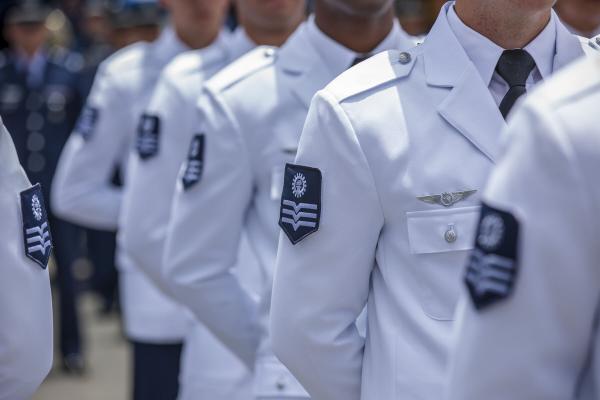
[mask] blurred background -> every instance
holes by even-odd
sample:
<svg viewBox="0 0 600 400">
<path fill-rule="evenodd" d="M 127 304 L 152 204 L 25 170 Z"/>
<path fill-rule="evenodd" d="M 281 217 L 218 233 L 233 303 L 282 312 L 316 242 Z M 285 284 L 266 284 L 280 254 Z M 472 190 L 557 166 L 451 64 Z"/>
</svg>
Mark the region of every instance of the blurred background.
<svg viewBox="0 0 600 400">
<path fill-rule="evenodd" d="M 13 136 L 21 162 L 32 181 L 39 182 L 49 191 L 60 151 L 73 127 L 92 84 L 98 64 L 116 50 L 140 40 L 154 40 L 167 17 L 156 2 L 151 0 L 0 0 L 0 114 Z M 56 339 L 55 366 L 34 400 L 71 399 L 86 400 L 99 399 L 123 400 L 129 397 L 129 351 L 121 331 L 117 290 L 118 275 L 114 265 L 115 233 L 83 229 L 56 218 L 51 222 L 57 247 L 51 266 L 54 299 Z M 576 33 L 589 37 L 600 34 L 600 0 L 559 0 L 555 8 L 565 23 Z M 444 0 L 396 0 L 397 15 L 405 30 L 415 36 L 425 35 L 435 19 Z M 60 78 L 60 86 L 43 74 L 41 64 L 50 62 Z M 37 55 L 41 48 L 45 57 L 23 65 L 17 55 L 26 52 Z M 231 28 L 236 26 L 234 7 L 226 23 Z M 120 185 L 119 169 L 115 168 L 113 184 Z M 41 98 L 47 99 L 47 109 L 41 110 Z"/>
</svg>

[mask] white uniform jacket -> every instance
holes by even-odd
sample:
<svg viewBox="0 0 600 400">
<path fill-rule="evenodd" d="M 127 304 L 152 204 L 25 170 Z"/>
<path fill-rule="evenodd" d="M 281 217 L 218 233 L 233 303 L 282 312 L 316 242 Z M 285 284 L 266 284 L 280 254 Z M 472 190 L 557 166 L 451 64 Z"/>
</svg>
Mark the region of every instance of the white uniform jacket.
<svg viewBox="0 0 600 400">
<path fill-rule="evenodd" d="M 47 219 L 39 186 L 31 186 L 20 164 L 10 135 L 0 119 L 0 210 L 2 214 L 0 228 L 2 243 L 0 247 L 0 358 L 0 400 L 25 400 L 30 398 L 44 379 L 51 368 L 53 356 L 53 339 L 52 302 L 47 264 L 50 253 L 51 241 L 48 237 Z M 27 221 L 33 213 L 35 220 L 45 218 L 46 226 L 41 228 L 42 233 L 33 227 L 29 227 Z M 23 201 L 29 192 L 39 196 L 34 205 L 32 196 L 28 197 L 31 201 Z"/>
<path fill-rule="evenodd" d="M 320 200 L 308 204 L 316 207 L 318 229 L 294 244 L 281 234 L 273 293 L 271 321 L 274 351 L 316 400 L 377 400 L 388 399 L 435 400 L 442 399 L 453 316 L 459 295 L 461 273 L 472 242 L 479 211 L 478 197 L 498 152 L 498 139 L 505 122 L 490 92 L 449 26 L 446 11 L 453 3 L 447 4 L 423 44 L 404 53 L 392 51 L 375 56 L 343 74 L 314 97 L 294 164 L 319 169 L 322 179 L 305 168 L 307 183 L 293 189 L 300 201 L 320 186 Z M 554 66 L 556 70 L 583 54 L 581 42 L 558 23 Z M 366 304 L 368 317 L 366 342 L 359 336 L 354 322 Z M 299 222 L 308 220 L 296 211 Z"/>
<path fill-rule="evenodd" d="M 486 307 L 476 310 L 470 298 L 466 295 L 457 324 L 456 344 L 453 350 L 451 377 L 447 398 L 454 400 L 504 399 L 529 400 L 598 399 L 600 394 L 599 351 L 600 340 L 598 315 L 600 300 L 600 189 L 597 172 L 600 167 L 600 57 L 580 61 L 560 74 L 533 94 L 511 122 L 505 139 L 509 147 L 493 173 L 483 198 L 485 205 L 513 216 L 517 222 L 516 228 L 510 230 L 508 224 L 489 224 L 491 211 L 482 215 L 481 226 L 488 225 L 488 230 L 480 228 L 476 248 L 495 242 L 516 241 L 516 252 L 501 255 L 513 262 L 509 278 L 502 278 L 501 270 L 490 264 L 477 280 L 477 287 L 487 287 L 486 293 L 504 293 L 503 289 L 510 286 L 508 293 Z M 496 257 L 502 252 L 492 251 Z"/>
<path fill-rule="evenodd" d="M 277 247 L 277 216 L 282 180 L 281 171 L 285 163 L 293 160 L 312 95 L 350 65 L 355 55 L 348 50 L 341 50 L 349 59 L 341 61 L 342 69 L 324 63 L 308 32 L 312 20 L 299 28 L 279 51 L 269 48 L 260 48 L 243 57 L 206 83 L 206 95 L 200 101 L 200 132 L 204 134 L 203 170 L 198 182 L 186 188 L 180 178 L 174 201 L 165 253 L 165 271 L 178 298 L 192 309 L 203 322 L 250 367 L 256 366 L 256 397 L 306 397 L 304 390 L 272 354 L 267 328 L 270 304 L 270 291 Z M 265 290 L 258 305 L 230 271 L 235 264 L 241 233 L 245 226 L 262 271 Z M 405 48 L 406 35 L 396 26 L 385 42 L 388 48 Z M 187 175 L 184 168 L 182 179 Z"/>
<path fill-rule="evenodd" d="M 233 35 L 221 37 L 205 49 L 189 51 L 178 56 L 164 69 L 144 114 L 158 117 L 160 124 L 157 147 L 151 156 L 143 158 L 133 150 L 128 170 L 128 183 L 124 190 L 119 246 L 126 249 L 137 266 L 159 287 L 166 291 L 161 267 L 166 232 L 177 175 L 197 128 L 194 124 L 197 112 L 196 103 L 204 81 L 255 46 L 240 28 Z M 195 322 L 195 326 L 188 335 L 183 357 L 179 396 L 180 400 L 196 400 L 200 398 L 215 400 L 239 400 L 251 398 L 251 376 L 248 369 L 199 322 Z M 246 245 L 246 253 L 240 256 L 246 264 L 252 264 L 252 257 Z M 151 211 L 141 205 L 148 203 L 152 206 Z"/>
<path fill-rule="evenodd" d="M 127 166 L 130 150 L 133 145 L 141 115 L 150 98 L 160 73 L 166 64 L 176 55 L 186 50 L 171 28 L 166 28 L 155 42 L 134 44 L 121 50 L 101 64 L 87 103 L 76 128 L 66 144 L 57 169 L 52 192 L 53 206 L 58 215 L 83 225 L 101 229 L 114 229 L 118 227 L 123 191 L 111 185 L 111 177 L 117 164 L 124 168 L 124 186 L 128 185 Z M 189 318 L 182 307 L 162 294 L 140 270 L 131 259 L 126 248 L 117 246 L 117 263 L 121 273 L 120 283 L 126 334 L 135 341 L 166 342 L 180 341 L 187 329 Z M 152 203 L 145 203 L 146 208 Z"/>
</svg>

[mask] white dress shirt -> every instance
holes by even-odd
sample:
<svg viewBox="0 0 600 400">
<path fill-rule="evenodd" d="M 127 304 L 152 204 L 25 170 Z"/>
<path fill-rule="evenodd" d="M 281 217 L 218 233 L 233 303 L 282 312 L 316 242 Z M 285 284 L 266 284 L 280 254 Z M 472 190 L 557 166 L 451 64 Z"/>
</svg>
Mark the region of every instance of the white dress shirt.
<svg viewBox="0 0 600 400">
<path fill-rule="evenodd" d="M 466 25 L 457 14 L 454 7 L 449 7 L 447 12 L 449 24 L 457 39 L 480 74 L 484 82 L 488 87 L 495 101 L 499 105 L 509 89 L 509 85 L 495 70 L 499 59 L 505 49 L 499 46 L 486 37 Z M 552 11 L 549 22 L 539 35 L 523 48 L 535 59 L 536 66 L 530 75 L 526 83 L 527 90 L 531 89 L 534 85 L 547 78 L 553 73 L 554 58 L 556 51 L 556 14 Z"/>
</svg>

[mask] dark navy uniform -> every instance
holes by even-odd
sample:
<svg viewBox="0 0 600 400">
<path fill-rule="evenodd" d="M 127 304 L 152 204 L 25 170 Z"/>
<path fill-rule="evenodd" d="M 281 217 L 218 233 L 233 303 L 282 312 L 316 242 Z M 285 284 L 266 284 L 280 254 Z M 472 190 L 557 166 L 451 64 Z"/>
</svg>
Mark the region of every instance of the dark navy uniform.
<svg viewBox="0 0 600 400">
<path fill-rule="evenodd" d="M 62 51 L 40 51 L 28 65 L 9 50 L 0 53 L 0 113 L 13 138 L 19 159 L 31 182 L 41 184 L 48 209 L 51 209 L 49 194 L 56 165 L 63 146 L 75 124 L 82 105 L 80 82 L 81 59 L 76 55 Z M 60 345 L 65 360 L 80 353 L 80 338 L 76 308 L 76 300 L 75 285 L 71 269 L 74 261 L 79 255 L 81 231 L 75 226 L 57 218 L 50 211 L 49 216 L 52 235 L 55 239 L 54 252 L 58 268 L 58 281 L 60 293 Z"/>
</svg>

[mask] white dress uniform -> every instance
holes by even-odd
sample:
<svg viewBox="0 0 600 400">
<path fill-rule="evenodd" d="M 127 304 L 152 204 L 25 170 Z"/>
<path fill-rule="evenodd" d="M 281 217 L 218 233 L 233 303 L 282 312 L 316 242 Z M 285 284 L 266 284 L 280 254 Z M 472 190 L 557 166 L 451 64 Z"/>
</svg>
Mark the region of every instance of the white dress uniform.
<svg viewBox="0 0 600 400">
<path fill-rule="evenodd" d="M 123 198 L 121 227 L 119 237 L 120 246 L 127 249 L 133 260 L 148 277 L 165 290 L 161 265 L 173 194 L 178 171 L 188 152 L 196 127 L 196 102 L 205 80 L 255 46 L 242 29 L 240 28 L 228 37 L 223 36 L 207 48 L 184 53 L 176 57 L 164 70 L 144 114 L 158 117 L 160 126 L 156 143 L 151 154 L 145 153 L 145 158 L 134 154 L 129 164 L 128 181 Z M 251 398 L 251 372 L 199 322 L 194 322 L 194 326 L 186 341 L 182 365 L 179 399 L 184 400 L 208 399 L 213 400 L 246 400 Z M 244 269 L 252 269 L 252 256 L 247 246 L 240 257 L 245 264 Z M 152 210 L 139 206 L 149 201 L 152 205 Z"/>
<path fill-rule="evenodd" d="M 268 331 L 271 287 L 276 255 L 278 231 L 276 223 L 282 180 L 281 170 L 286 161 L 292 161 L 312 96 L 332 79 L 351 65 L 357 54 L 338 44 L 321 32 L 311 18 L 298 29 L 281 49 L 260 48 L 241 58 L 207 83 L 204 97 L 199 102 L 201 114 L 199 127 L 205 149 L 201 174 L 189 179 L 194 160 L 190 158 L 182 170 L 175 197 L 167 239 L 164 265 L 174 293 L 227 345 L 249 366 L 255 368 L 255 398 L 307 398 L 306 392 L 272 353 Z M 244 227 L 259 261 L 265 288 L 258 305 L 230 271 L 235 264 L 241 233 Z M 394 25 L 393 30 L 375 51 L 393 48 L 407 48 L 412 44 L 398 25 Z"/>
<path fill-rule="evenodd" d="M 48 231 L 46 210 L 39 185 L 31 186 L 20 164 L 10 135 L 0 119 L 0 209 L 2 213 L 2 222 L 0 226 L 0 235 L 2 242 L 0 249 L 0 320 L 0 400 L 24 400 L 30 398 L 47 375 L 52 365 L 53 345 L 52 302 L 47 264 L 51 250 L 51 239 Z"/>
<path fill-rule="evenodd" d="M 296 161 L 286 169 L 280 224 L 285 234 L 280 237 L 272 304 L 271 325 L 275 352 L 316 400 L 442 399 L 453 316 L 460 291 L 460 276 L 472 241 L 479 211 L 478 196 L 498 153 L 498 137 L 505 123 L 498 106 L 507 88 L 493 72 L 503 50 L 462 23 L 449 2 L 445 5 L 424 43 L 406 52 L 391 51 L 375 56 L 343 74 L 315 96 L 302 135 Z M 567 31 L 553 14 L 548 26 L 527 48 L 538 65 L 528 78 L 527 87 L 583 54 L 581 41 Z M 367 340 L 359 336 L 354 321 L 367 304 Z"/>
<path fill-rule="evenodd" d="M 119 219 L 123 192 L 110 184 L 115 165 L 121 165 L 124 169 L 124 185 L 128 185 L 127 170 L 127 161 L 142 113 L 149 100 L 161 71 L 175 56 L 187 50 L 186 46 L 180 42 L 171 28 L 166 28 L 158 39 L 151 43 L 141 42 L 122 49 L 101 64 L 85 108 L 75 131 L 66 144 L 57 169 L 52 192 L 54 211 L 63 218 L 98 229 L 115 229 L 120 226 Z M 126 332 L 128 337 L 136 341 L 154 343 L 167 343 L 180 342 L 188 331 L 190 319 L 184 308 L 159 291 L 132 260 L 127 249 L 117 246 L 117 263 L 120 273 L 121 298 Z M 151 203 L 143 203 L 147 211 Z"/>
<path fill-rule="evenodd" d="M 598 245 L 600 212 L 600 187 L 597 175 L 600 165 L 600 58 L 591 57 L 570 67 L 534 93 L 511 122 L 505 139 L 508 148 L 492 175 L 483 197 L 485 210 L 482 214 L 474 254 L 483 253 L 483 257 L 473 257 L 469 263 L 467 281 L 472 283 L 472 301 L 467 295 L 461 304 L 447 399 L 456 400 L 503 399 L 534 400 L 600 399 L 600 341 L 598 313 L 600 294 L 600 249 Z"/>
</svg>

